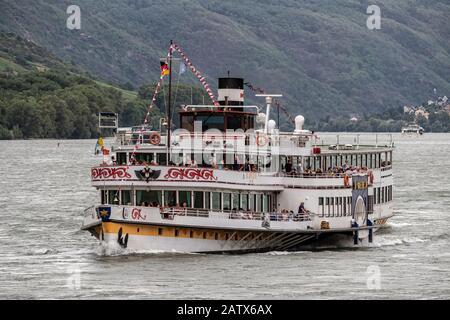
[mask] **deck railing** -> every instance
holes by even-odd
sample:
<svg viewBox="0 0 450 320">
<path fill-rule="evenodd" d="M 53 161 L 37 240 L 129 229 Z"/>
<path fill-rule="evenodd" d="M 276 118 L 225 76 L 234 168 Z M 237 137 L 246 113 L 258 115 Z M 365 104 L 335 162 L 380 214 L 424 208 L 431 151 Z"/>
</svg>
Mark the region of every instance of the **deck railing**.
<svg viewBox="0 0 450 320">
<path fill-rule="evenodd" d="M 175 208 L 161 208 L 161 214 L 164 219 L 172 219 L 176 216 L 188 216 L 192 217 L 215 218 L 232 219 L 251 220 L 289 221 L 310 221 L 313 214 L 311 213 L 275 213 L 277 212 L 267 213 L 238 210 L 228 210 L 214 211 L 206 209 L 182 208 L 173 207 Z"/>
</svg>

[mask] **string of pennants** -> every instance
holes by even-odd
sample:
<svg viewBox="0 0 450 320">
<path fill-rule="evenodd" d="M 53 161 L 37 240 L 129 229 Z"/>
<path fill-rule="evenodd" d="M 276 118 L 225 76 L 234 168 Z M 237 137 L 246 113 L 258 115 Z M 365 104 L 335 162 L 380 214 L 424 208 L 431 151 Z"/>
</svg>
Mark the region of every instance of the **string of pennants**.
<svg viewBox="0 0 450 320">
<path fill-rule="evenodd" d="M 168 51 L 167 55 L 165 59 L 165 64 L 167 64 L 171 55 L 172 55 L 174 49 L 179 53 L 183 60 L 185 64 L 197 78 L 203 86 L 215 106 L 219 106 L 219 104 L 216 100 L 214 94 L 211 89 L 205 78 L 192 63 L 178 44 L 172 43 Z M 144 125 L 148 124 L 148 120 L 150 115 L 150 112 L 156 100 L 156 97 L 160 90 L 165 73 L 161 71 L 160 77 L 156 85 L 152 99 L 148 108 L 148 110 L 144 120 Z"/>
<path fill-rule="evenodd" d="M 172 46 L 180 55 L 184 61 L 185 65 L 189 67 L 190 70 L 194 73 L 197 78 L 201 83 L 215 106 L 219 106 L 219 104 L 216 100 L 213 93 L 208 84 L 206 81 L 205 77 L 201 75 L 201 74 L 193 65 L 189 59 L 178 45 L 174 43 Z"/>
<path fill-rule="evenodd" d="M 278 100 L 274 99 L 273 98 L 273 103 L 274 103 L 276 107 L 280 108 L 284 113 L 288 119 L 290 121 L 294 124 L 295 124 L 295 120 L 294 119 L 284 107 L 280 104 Z M 266 93 L 264 89 L 261 89 L 263 88 L 253 86 L 250 82 L 245 82 L 244 84 L 251 90 L 254 92 L 261 93 L 259 94 L 264 94 Z"/>
</svg>

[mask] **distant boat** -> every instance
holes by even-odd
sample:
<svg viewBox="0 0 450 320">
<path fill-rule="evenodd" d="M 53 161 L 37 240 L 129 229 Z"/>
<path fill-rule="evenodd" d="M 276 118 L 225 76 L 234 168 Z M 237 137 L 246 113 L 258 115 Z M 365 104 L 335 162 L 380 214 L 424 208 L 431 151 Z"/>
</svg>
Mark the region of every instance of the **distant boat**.
<svg viewBox="0 0 450 320">
<path fill-rule="evenodd" d="M 424 132 L 424 128 L 416 124 L 410 124 L 407 126 L 402 128 L 402 134 L 417 134 L 422 135 Z"/>
</svg>

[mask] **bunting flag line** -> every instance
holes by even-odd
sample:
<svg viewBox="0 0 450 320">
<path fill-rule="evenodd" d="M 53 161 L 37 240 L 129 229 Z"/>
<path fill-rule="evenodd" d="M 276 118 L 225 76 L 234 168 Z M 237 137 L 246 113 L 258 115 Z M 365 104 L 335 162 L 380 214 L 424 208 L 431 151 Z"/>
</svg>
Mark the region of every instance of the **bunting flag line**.
<svg viewBox="0 0 450 320">
<path fill-rule="evenodd" d="M 174 43 L 173 44 L 173 49 L 175 49 L 180 55 L 184 61 L 185 65 L 190 69 L 201 83 L 215 106 L 219 106 L 219 103 L 217 102 L 213 93 L 209 86 L 209 85 L 206 81 L 205 77 L 201 75 L 201 73 L 194 67 L 192 63 L 182 50 L 181 47 Z"/>
</svg>

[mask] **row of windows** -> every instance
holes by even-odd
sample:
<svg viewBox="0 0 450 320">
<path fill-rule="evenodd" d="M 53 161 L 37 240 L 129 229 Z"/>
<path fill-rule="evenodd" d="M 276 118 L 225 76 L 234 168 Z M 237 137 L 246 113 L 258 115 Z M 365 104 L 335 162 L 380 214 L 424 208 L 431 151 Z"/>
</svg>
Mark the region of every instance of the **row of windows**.
<svg viewBox="0 0 450 320">
<path fill-rule="evenodd" d="M 224 210 L 238 209 L 251 211 L 262 212 L 273 211 L 276 196 L 271 194 L 257 193 L 215 192 L 169 190 L 135 190 L 134 203 L 139 206 L 162 206 L 166 207 L 183 206 L 184 204 L 189 208 Z M 131 190 L 101 190 L 101 200 L 102 204 L 112 204 L 133 205 Z"/>
<path fill-rule="evenodd" d="M 351 214 L 352 197 L 319 197 L 319 211 L 318 213 L 320 216 L 333 217 L 352 215 Z"/>
<path fill-rule="evenodd" d="M 285 169 L 287 163 L 298 172 L 302 172 L 305 169 L 310 169 L 314 171 L 320 168 L 324 172 L 330 168 L 341 167 L 346 165 L 352 167 L 366 167 L 370 169 L 384 167 L 391 165 L 392 159 L 392 152 L 385 152 L 381 153 L 357 154 L 330 155 L 326 156 L 302 157 L 291 157 L 281 156 L 280 159 L 281 168 Z M 217 165 L 223 164 L 223 167 L 231 170 L 239 170 L 239 164 L 249 163 L 254 164 L 263 171 L 270 166 L 271 157 L 251 155 L 245 157 L 241 154 L 235 158 L 233 154 L 226 155 L 221 153 L 211 154 L 210 159 L 204 159 L 201 154 L 197 158 L 192 154 L 179 154 L 174 154 L 172 160 L 176 163 L 188 163 L 192 160 L 197 159 L 203 159 L 198 161 L 198 166 L 205 167 L 210 167 L 212 158 Z M 134 153 L 134 158 L 137 163 L 153 163 L 163 165 L 167 164 L 167 157 L 166 153 Z M 131 159 L 127 159 L 127 153 L 121 152 L 117 152 L 115 161 L 119 165 L 124 165 L 129 163 Z"/>
<path fill-rule="evenodd" d="M 346 216 L 352 214 L 352 196 L 348 197 L 319 197 L 319 210 L 318 214 L 321 216 L 331 217 Z M 368 212 L 373 212 L 373 205 L 378 204 L 385 203 L 393 200 L 393 187 L 391 186 L 384 187 L 374 188 L 374 195 L 369 195 L 368 200 Z"/>
<path fill-rule="evenodd" d="M 375 204 L 379 204 L 389 202 L 393 200 L 393 187 L 391 186 L 388 186 L 384 187 L 374 188 L 374 202 Z"/>
<path fill-rule="evenodd" d="M 354 154 L 330 155 L 326 156 L 304 157 L 303 168 L 311 168 L 312 170 L 321 169 L 325 171 L 330 168 L 340 167 L 345 165 L 357 167 L 366 167 L 371 169 L 376 168 L 384 167 L 391 164 L 392 160 L 392 152 L 384 152 L 382 153 Z"/>
</svg>

